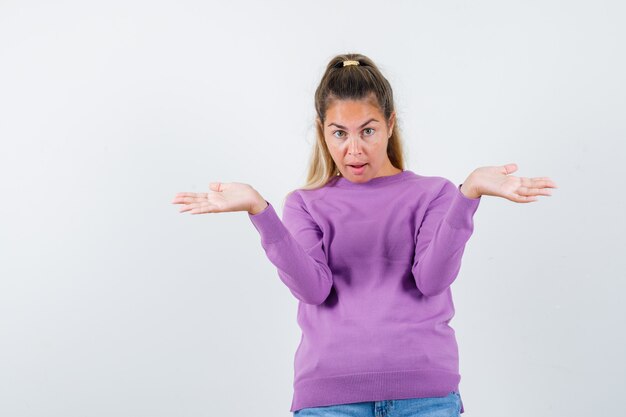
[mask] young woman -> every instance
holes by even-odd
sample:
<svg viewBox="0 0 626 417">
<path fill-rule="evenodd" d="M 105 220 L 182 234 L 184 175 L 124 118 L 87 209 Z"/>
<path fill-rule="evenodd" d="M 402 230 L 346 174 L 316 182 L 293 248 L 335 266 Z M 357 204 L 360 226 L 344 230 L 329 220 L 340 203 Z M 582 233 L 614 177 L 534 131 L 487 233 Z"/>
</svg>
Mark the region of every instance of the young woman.
<svg viewBox="0 0 626 417">
<path fill-rule="evenodd" d="M 455 314 L 450 287 L 459 272 L 465 246 L 473 231 L 473 216 L 483 195 L 501 197 L 517 203 L 535 202 L 540 195 L 548 196 L 556 184 L 547 177 L 526 178 L 509 175 L 517 170 L 516 164 L 475 168 L 459 187 L 444 177 L 419 175 L 405 168 L 400 133 L 398 129 L 391 86 L 370 58 L 359 54 L 338 55 L 330 61 L 315 94 L 317 140 L 310 160 L 307 185 L 286 195 L 282 221 L 269 203 L 250 184 L 212 182 L 207 193 L 178 193 L 172 203 L 183 205 L 180 211 L 193 214 L 247 211 L 269 260 L 277 267 L 278 275 L 299 302 L 297 319 L 303 335 L 295 355 L 294 395 L 290 411 L 296 416 L 457 416 L 464 411 L 459 390 L 458 350 L 454 329 L 448 324 Z"/>
</svg>

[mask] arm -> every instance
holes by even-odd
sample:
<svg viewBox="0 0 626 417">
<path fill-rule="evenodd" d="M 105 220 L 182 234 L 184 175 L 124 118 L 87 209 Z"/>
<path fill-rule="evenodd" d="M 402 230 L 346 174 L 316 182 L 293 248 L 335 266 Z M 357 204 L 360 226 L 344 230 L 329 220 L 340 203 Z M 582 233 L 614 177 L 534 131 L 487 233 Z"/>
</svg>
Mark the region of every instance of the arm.
<svg viewBox="0 0 626 417">
<path fill-rule="evenodd" d="M 261 236 L 261 243 L 269 260 L 277 267 L 279 277 L 284 282 L 295 297 L 305 303 L 310 304 L 320 304 L 327 298 L 332 286 L 332 273 L 328 265 L 325 253 L 323 249 L 322 233 L 319 227 L 307 211 L 303 200 L 297 191 L 289 195 L 283 213 L 283 221 L 278 217 L 272 205 L 268 202 L 266 207 L 261 211 L 254 214 L 254 210 L 248 213 L 251 221 Z"/>
<path fill-rule="evenodd" d="M 469 198 L 461 190 L 461 186 L 457 187 L 450 181 L 446 179 L 444 184 L 438 195 L 430 203 L 415 237 L 415 255 L 412 270 L 417 287 L 426 296 L 432 296 L 440 294 L 449 287 L 458 275 L 465 246 L 473 232 L 473 216 L 478 207 L 481 198 Z"/>
</svg>

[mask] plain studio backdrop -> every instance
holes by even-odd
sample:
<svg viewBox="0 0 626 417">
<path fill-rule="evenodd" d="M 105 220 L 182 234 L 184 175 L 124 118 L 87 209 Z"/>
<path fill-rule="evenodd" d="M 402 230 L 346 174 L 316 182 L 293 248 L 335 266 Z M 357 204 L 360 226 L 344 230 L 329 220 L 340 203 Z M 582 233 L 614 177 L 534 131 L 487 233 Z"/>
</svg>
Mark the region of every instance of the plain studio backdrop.
<svg viewBox="0 0 626 417">
<path fill-rule="evenodd" d="M 360 1 L 261 2 L 153 1 L 5 1 L 0 1 L 0 219 L 0 415 L 8 417 L 149 416 L 290 416 L 294 354 L 300 339 L 296 300 L 277 275 L 246 212 L 194 215 L 179 212 L 171 200 L 180 191 L 206 192 L 210 181 L 250 183 L 281 213 L 285 193 L 304 184 L 308 158 L 314 142 L 314 91 L 330 58 L 339 53 L 360 52 L 375 60 L 393 87 L 408 157 L 408 168 L 422 175 L 444 176 L 459 185 L 475 167 L 518 163 L 517 176 L 550 176 L 558 185 L 551 196 L 525 205 L 485 195 L 475 216 L 475 231 L 466 248 L 461 270 L 452 288 L 457 313 L 451 324 L 459 341 L 461 388 L 467 417 L 623 415 L 626 366 L 625 255 L 624 141 L 626 137 L 625 5 L 618 1 Z"/>
</svg>

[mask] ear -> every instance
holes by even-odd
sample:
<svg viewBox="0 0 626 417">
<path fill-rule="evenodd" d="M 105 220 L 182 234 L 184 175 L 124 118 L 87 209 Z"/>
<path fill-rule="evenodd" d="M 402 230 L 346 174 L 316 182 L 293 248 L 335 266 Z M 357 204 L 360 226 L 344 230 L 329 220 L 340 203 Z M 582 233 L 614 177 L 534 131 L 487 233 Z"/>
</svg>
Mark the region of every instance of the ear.
<svg viewBox="0 0 626 417">
<path fill-rule="evenodd" d="M 393 130 L 395 123 L 396 112 L 394 111 L 393 111 L 390 116 L 389 120 L 389 124 L 388 128 L 390 133 L 389 136 L 391 136 L 391 133 Z"/>
</svg>

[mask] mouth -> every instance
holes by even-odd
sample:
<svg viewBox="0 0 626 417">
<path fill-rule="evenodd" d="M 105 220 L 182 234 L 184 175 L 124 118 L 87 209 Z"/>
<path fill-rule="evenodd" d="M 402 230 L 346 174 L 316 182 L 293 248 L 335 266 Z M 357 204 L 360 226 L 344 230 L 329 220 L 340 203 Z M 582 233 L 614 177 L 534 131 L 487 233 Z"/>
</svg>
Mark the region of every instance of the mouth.
<svg viewBox="0 0 626 417">
<path fill-rule="evenodd" d="M 352 165 L 353 164 L 346 165 L 349 167 L 353 174 L 359 175 L 363 173 L 365 169 L 365 166 L 369 164 L 366 163 L 364 164 L 358 164 Z"/>
</svg>

